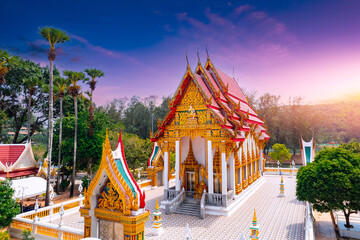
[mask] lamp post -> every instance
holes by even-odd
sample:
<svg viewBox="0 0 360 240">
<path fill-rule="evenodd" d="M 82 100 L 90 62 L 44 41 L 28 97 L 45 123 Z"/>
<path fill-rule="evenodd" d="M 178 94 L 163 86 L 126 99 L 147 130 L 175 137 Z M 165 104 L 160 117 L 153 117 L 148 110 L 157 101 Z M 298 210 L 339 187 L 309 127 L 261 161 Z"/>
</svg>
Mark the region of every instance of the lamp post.
<svg viewBox="0 0 360 240">
<path fill-rule="evenodd" d="M 280 163 L 279 159 L 277 162 L 278 168 L 278 172 L 280 175 L 280 168 L 279 170 Z"/>
</svg>

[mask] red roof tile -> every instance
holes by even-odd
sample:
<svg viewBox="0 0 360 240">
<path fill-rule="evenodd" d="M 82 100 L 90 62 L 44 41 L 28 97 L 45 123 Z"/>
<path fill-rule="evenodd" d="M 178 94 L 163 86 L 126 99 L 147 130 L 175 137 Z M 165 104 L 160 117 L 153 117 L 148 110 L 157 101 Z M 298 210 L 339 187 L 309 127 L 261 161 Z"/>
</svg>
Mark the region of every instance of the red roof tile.
<svg viewBox="0 0 360 240">
<path fill-rule="evenodd" d="M 25 148 L 25 145 L 0 145 L 0 161 L 4 166 L 8 165 L 8 166 L 12 165 L 16 162 L 23 152 Z"/>
<path fill-rule="evenodd" d="M 219 76 L 225 85 L 226 87 L 228 84 L 228 92 L 234 97 L 239 99 L 243 101 L 246 101 L 245 95 L 244 94 L 239 86 L 235 80 L 227 75 L 228 74 L 223 73 L 219 68 L 215 67 L 216 72 L 220 75 Z"/>
</svg>

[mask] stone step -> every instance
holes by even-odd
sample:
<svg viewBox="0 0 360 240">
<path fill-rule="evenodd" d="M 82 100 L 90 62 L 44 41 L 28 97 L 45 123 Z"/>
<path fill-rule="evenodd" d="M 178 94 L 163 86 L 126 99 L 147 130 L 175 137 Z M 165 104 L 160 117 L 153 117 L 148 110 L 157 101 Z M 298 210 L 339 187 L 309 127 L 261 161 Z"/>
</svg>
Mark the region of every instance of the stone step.
<svg viewBox="0 0 360 240">
<path fill-rule="evenodd" d="M 181 209 L 177 209 L 179 210 L 174 211 L 174 213 L 187 215 L 198 216 L 200 215 L 200 211 L 194 211 Z"/>
</svg>

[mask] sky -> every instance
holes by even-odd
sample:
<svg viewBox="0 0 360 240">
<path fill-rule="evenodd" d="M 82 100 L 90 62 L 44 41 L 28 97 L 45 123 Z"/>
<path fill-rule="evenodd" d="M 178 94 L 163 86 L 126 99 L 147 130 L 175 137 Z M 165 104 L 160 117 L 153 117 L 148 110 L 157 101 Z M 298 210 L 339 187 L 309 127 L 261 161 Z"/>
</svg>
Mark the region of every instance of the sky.
<svg viewBox="0 0 360 240">
<path fill-rule="evenodd" d="M 198 51 L 202 63 L 206 63 L 206 47 L 213 63 L 230 76 L 235 78 L 240 86 L 248 92 L 256 91 L 258 97 L 267 92 L 280 96 L 283 102 L 288 101 L 289 97 L 303 97 L 304 103 L 315 104 L 356 98 L 360 99 L 360 0 L 315 0 L 291 1 L 287 0 L 265 1 L 256 0 L 244 1 L 196 0 L 132 1 L 81 1 L 55 1 L 51 0 L 26 1 L 13 0 L 1 2 L 2 25 L 0 35 L 0 48 L 34 61 L 44 66 L 48 65 L 47 53 L 48 43 L 40 37 L 38 27 L 51 26 L 64 30 L 71 38 L 70 42 L 57 46 L 55 65 L 60 70 L 82 71 L 87 68 L 101 69 L 105 74 L 99 81 L 93 98 L 97 105 L 103 105 L 116 98 L 129 98 L 135 95 L 143 98 L 153 95 L 160 97 L 172 94 L 176 89 L 186 70 L 186 53 L 192 69 L 196 68 Z"/>
</svg>

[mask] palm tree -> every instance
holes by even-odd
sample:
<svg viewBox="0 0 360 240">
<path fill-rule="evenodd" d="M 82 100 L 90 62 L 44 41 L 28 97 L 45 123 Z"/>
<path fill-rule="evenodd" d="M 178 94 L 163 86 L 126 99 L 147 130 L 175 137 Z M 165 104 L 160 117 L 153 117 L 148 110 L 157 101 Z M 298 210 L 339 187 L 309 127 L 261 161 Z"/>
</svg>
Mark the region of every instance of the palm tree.
<svg viewBox="0 0 360 240">
<path fill-rule="evenodd" d="M 63 108 L 63 99 L 65 95 L 65 92 L 68 86 L 69 86 L 69 82 L 68 79 L 66 79 L 59 77 L 57 80 L 57 97 L 59 98 L 60 102 L 60 113 L 59 132 L 59 141 L 58 150 L 59 148 L 58 157 L 58 162 L 57 167 L 58 165 L 57 174 L 57 181 L 56 185 L 57 193 L 58 195 L 60 191 L 59 187 L 60 175 L 61 155 L 62 134 L 62 128 Z"/>
<path fill-rule="evenodd" d="M 56 57 L 55 48 L 56 44 L 64 43 L 70 40 L 67 34 L 61 30 L 50 27 L 44 27 L 39 29 L 40 30 L 40 34 L 44 39 L 48 41 L 50 45 L 50 49 L 48 53 L 48 58 L 50 62 L 49 77 L 49 102 L 48 133 L 48 159 L 47 180 L 46 194 L 45 205 L 48 206 L 49 204 L 49 200 L 50 178 L 50 170 L 52 153 L 53 131 L 53 63 Z"/>
<path fill-rule="evenodd" d="M 75 180 L 76 172 L 76 162 L 77 142 L 77 98 L 80 93 L 80 92 L 81 87 L 77 84 L 79 80 L 84 80 L 86 75 L 82 72 L 64 71 L 64 75 L 66 75 L 71 83 L 71 84 L 68 88 L 68 94 L 70 94 L 74 99 L 75 119 L 75 126 L 74 147 L 74 153 L 73 170 L 71 180 L 71 185 L 70 198 L 73 197 L 74 193 Z"/>
<path fill-rule="evenodd" d="M 101 70 L 95 69 L 86 69 L 84 70 L 90 78 L 85 82 L 90 86 L 91 91 L 90 94 L 89 119 L 89 134 L 91 138 L 93 135 L 93 124 L 92 126 L 94 115 L 94 108 L 92 99 L 94 90 L 95 90 L 97 81 L 94 79 L 99 78 L 104 76 L 104 74 Z M 91 172 L 92 158 L 90 157 L 88 162 L 87 171 L 90 180 Z"/>
</svg>

